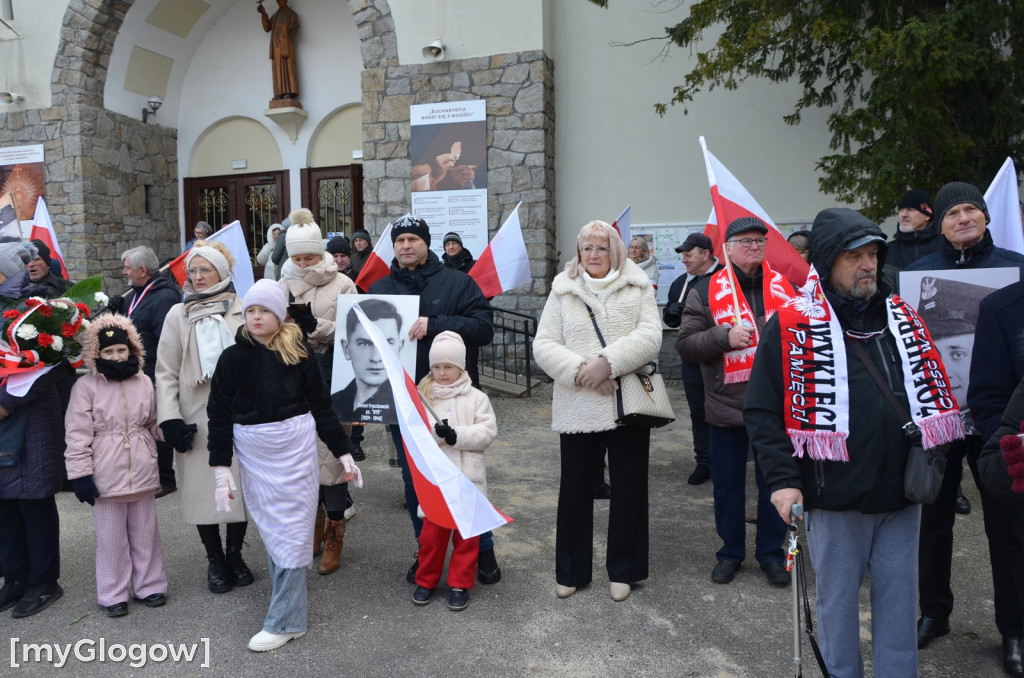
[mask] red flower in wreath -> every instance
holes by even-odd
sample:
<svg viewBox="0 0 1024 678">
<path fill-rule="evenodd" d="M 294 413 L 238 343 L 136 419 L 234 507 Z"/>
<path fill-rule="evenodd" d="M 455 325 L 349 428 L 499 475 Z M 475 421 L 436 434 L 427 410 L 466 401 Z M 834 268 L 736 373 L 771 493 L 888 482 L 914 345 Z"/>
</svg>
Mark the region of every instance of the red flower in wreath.
<svg viewBox="0 0 1024 678">
<path fill-rule="evenodd" d="M 21 314 L 21 312 L 15 309 L 7 309 L 3 314 L 3 319 L 12 319 L 10 320 L 17 319 Z"/>
<path fill-rule="evenodd" d="M 77 327 L 68 323 L 63 323 L 62 325 L 61 332 L 63 336 L 69 338 L 74 336 L 77 331 Z"/>
<path fill-rule="evenodd" d="M 82 303 L 77 303 L 76 306 L 82 315 L 87 318 L 91 317 L 90 310 L 86 304 Z"/>
<path fill-rule="evenodd" d="M 37 338 L 37 341 L 40 346 L 44 348 L 48 348 L 52 346 L 54 342 L 54 339 L 52 335 L 44 333 L 40 333 Z"/>
<path fill-rule="evenodd" d="M 52 317 L 53 313 L 52 307 L 45 305 L 41 305 L 38 312 L 44 317 L 48 318 Z"/>
<path fill-rule="evenodd" d="M 42 303 L 37 299 L 30 298 L 26 299 L 24 303 L 27 308 L 32 308 Z"/>
</svg>

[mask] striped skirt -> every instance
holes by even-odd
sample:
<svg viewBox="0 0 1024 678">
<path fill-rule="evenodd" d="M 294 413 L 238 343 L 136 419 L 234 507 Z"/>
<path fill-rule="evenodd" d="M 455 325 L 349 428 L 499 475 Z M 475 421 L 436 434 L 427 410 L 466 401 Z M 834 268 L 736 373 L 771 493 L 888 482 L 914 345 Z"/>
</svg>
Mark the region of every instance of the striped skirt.
<svg viewBox="0 0 1024 678">
<path fill-rule="evenodd" d="M 264 424 L 233 426 L 235 449 L 240 464 L 242 486 L 248 509 L 258 528 L 266 549 L 276 565 L 283 568 L 305 567 L 312 562 L 314 525 L 319 488 L 319 475 L 314 418 L 309 412 L 283 421 Z"/>
</svg>

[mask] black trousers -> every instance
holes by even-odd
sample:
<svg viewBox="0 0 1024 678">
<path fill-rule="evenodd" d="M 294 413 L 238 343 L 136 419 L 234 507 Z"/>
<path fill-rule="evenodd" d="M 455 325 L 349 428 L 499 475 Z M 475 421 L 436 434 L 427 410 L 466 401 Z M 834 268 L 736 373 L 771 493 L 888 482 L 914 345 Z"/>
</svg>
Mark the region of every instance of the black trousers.
<svg viewBox="0 0 1024 678">
<path fill-rule="evenodd" d="M 682 361 L 682 380 L 687 401 L 694 445 L 694 456 L 697 464 L 709 465 L 709 427 L 705 418 L 705 397 L 704 384 L 700 364 L 695 362 Z"/>
<path fill-rule="evenodd" d="M 0 563 L 6 580 L 26 583 L 30 586 L 44 585 L 57 582 L 60 576 L 59 529 L 59 516 L 54 496 L 42 499 L 0 500 Z"/>
<path fill-rule="evenodd" d="M 965 442 L 954 443 L 950 451 L 940 494 L 935 503 L 923 506 L 919 547 L 919 590 L 921 614 L 941 621 L 948 619 L 952 611 L 954 598 L 950 582 L 956 495 L 963 476 L 962 460 L 965 456 L 980 493 L 993 582 L 995 622 L 1001 635 L 1016 637 L 1024 636 L 1024 607 L 1015 572 L 1020 563 L 1024 544 L 1024 525 L 1020 509 L 1003 505 L 986 489 L 979 476 L 977 461 L 983 442 L 979 436 L 969 436 Z"/>
<path fill-rule="evenodd" d="M 172 487 L 176 487 L 176 479 L 173 466 L 174 456 L 174 448 L 169 444 L 162 441 L 156 441 L 159 481 L 162 486 Z"/>
<path fill-rule="evenodd" d="M 612 582 L 633 583 L 647 578 L 649 552 L 648 481 L 650 429 L 635 427 L 620 427 L 611 431 L 592 433 L 560 434 L 561 475 L 556 524 L 556 582 L 564 586 L 583 587 L 591 582 L 593 565 L 593 486 L 594 468 L 603 465 L 603 457 L 607 449 L 610 484 L 613 488 L 610 501 L 606 565 L 609 578 Z"/>
</svg>

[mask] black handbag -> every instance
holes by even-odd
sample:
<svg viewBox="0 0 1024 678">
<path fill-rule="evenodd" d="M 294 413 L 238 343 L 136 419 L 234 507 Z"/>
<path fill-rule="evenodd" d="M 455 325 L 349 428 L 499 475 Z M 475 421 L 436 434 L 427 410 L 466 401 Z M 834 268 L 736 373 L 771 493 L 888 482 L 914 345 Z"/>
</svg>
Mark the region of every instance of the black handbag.
<svg viewBox="0 0 1024 678">
<path fill-rule="evenodd" d="M 924 504 L 933 503 L 938 496 L 946 468 L 946 454 L 950 445 L 942 445 L 926 450 L 922 444 L 921 432 L 911 419 L 906 409 L 895 395 L 892 389 L 879 372 L 859 343 L 851 342 L 854 351 L 889 401 L 898 417 L 907 422 L 901 429 L 911 442 L 904 475 L 904 490 L 906 498 L 913 503 Z"/>
<path fill-rule="evenodd" d="M 632 373 L 615 378 L 618 385 L 615 393 L 616 405 L 616 424 L 623 426 L 635 426 L 645 428 L 658 428 L 666 425 L 675 420 L 674 413 L 667 392 L 662 375 L 657 372 L 657 364 L 651 361 Z M 592 309 L 585 304 L 602 347 L 606 345 Z"/>
</svg>

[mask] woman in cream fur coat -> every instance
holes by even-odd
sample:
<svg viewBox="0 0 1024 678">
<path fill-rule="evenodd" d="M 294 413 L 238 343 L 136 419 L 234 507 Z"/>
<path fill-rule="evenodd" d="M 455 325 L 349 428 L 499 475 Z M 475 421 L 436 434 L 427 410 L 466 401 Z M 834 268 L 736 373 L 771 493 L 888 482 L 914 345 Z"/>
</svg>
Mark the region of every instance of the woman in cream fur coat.
<svg viewBox="0 0 1024 678">
<path fill-rule="evenodd" d="M 613 599 L 620 602 L 629 596 L 631 584 L 648 577 L 648 470 L 650 429 L 615 424 L 615 378 L 637 370 L 658 356 L 663 333 L 650 280 L 627 255 L 626 249 L 617 232 L 605 222 L 593 221 L 584 226 L 577 239 L 576 256 L 554 280 L 537 331 L 533 349 L 537 363 L 554 380 L 552 429 L 560 434 L 561 473 L 556 532 L 556 594 L 564 599 L 591 582 L 593 553 L 593 516 L 592 481 L 607 449 L 611 494 L 606 565 Z M 592 309 L 606 346 L 602 346 L 587 307 Z"/>
</svg>

